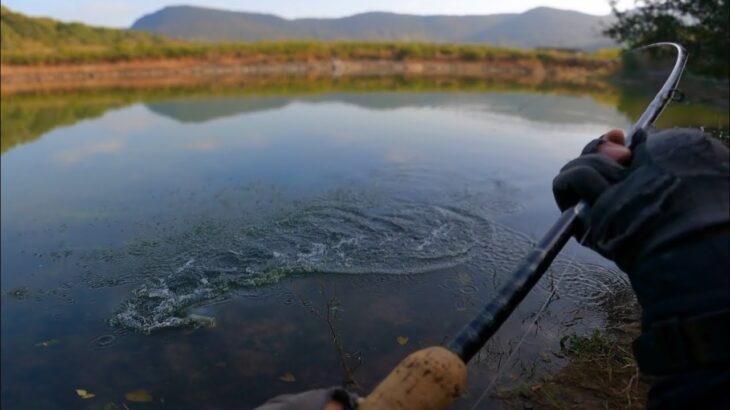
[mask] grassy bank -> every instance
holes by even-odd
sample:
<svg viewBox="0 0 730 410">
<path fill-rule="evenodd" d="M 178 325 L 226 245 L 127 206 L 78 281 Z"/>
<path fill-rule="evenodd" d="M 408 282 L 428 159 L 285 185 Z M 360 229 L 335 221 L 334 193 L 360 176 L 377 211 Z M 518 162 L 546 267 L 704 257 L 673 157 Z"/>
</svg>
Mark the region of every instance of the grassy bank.
<svg viewBox="0 0 730 410">
<path fill-rule="evenodd" d="M 631 343 L 640 334 L 639 307 L 629 294 L 623 294 L 619 299 L 606 301 L 608 313 L 606 328 L 582 335 L 568 334 L 560 339 L 560 351 L 554 354 L 567 360 L 565 366 L 555 373 L 549 374 L 510 390 L 499 392 L 496 397 L 501 399 L 507 409 L 523 410 L 528 408 L 561 410 L 570 409 L 645 409 L 649 384 L 646 378 L 641 375 L 633 355 Z M 632 298 L 628 303 L 624 298 Z"/>
<path fill-rule="evenodd" d="M 172 59 L 187 58 L 213 60 L 228 58 L 275 61 L 304 61 L 330 59 L 355 60 L 391 60 L 395 61 L 418 60 L 455 61 L 536 60 L 546 63 L 591 66 L 611 61 L 618 53 L 610 50 L 594 53 L 577 53 L 549 50 L 527 50 L 463 44 L 337 42 L 331 43 L 308 41 L 292 41 L 286 42 L 234 43 L 207 44 L 199 43 L 166 42 L 147 44 L 130 44 L 123 42 L 106 46 L 61 46 L 57 48 L 37 48 L 29 50 L 2 50 L 0 60 L 3 64 L 20 65 L 40 65 L 130 61 L 148 59 Z"/>
<path fill-rule="evenodd" d="M 572 336 L 563 341 L 562 353 L 568 358 L 569 363 L 555 375 L 506 393 L 502 393 L 499 397 L 504 400 L 508 409 L 518 409 L 533 408 L 561 410 L 566 409 L 602 408 L 609 409 L 644 409 L 646 405 L 646 397 L 649 385 L 642 378 L 632 354 L 629 341 L 610 335 L 605 332 L 596 331 L 588 336 Z"/>
</svg>

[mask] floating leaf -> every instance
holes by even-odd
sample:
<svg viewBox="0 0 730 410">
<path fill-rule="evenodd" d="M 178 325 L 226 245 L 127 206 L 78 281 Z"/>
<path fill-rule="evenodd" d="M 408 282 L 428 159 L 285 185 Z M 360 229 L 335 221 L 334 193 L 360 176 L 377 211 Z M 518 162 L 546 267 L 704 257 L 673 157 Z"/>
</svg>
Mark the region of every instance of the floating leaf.
<svg viewBox="0 0 730 410">
<path fill-rule="evenodd" d="M 58 339 L 51 339 L 49 340 L 48 340 L 41 342 L 35 344 L 36 347 L 49 347 L 60 343 L 60 340 Z"/>
<path fill-rule="evenodd" d="M 153 402 L 153 397 L 147 390 L 143 389 L 138 389 L 129 392 L 125 394 L 125 399 L 131 402 Z"/>
<path fill-rule="evenodd" d="M 404 346 L 408 343 L 409 339 L 408 337 L 402 336 L 398 336 L 397 339 L 398 344 L 402 346 Z"/>
<path fill-rule="evenodd" d="M 296 380 L 295 376 L 292 373 L 288 372 L 279 377 L 280 380 L 286 382 L 295 382 Z"/>
<path fill-rule="evenodd" d="M 83 399 L 90 399 L 94 397 L 96 395 L 87 390 L 83 389 L 77 389 L 75 390 L 78 396 Z"/>
</svg>

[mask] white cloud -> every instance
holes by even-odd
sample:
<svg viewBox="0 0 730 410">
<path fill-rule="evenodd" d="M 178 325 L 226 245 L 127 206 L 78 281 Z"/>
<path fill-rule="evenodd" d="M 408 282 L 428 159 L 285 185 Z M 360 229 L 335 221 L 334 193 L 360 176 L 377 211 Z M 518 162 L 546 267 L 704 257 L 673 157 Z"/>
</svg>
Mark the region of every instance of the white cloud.
<svg viewBox="0 0 730 410">
<path fill-rule="evenodd" d="M 100 154 L 113 154 L 122 150 L 124 143 L 120 140 L 105 140 L 103 141 L 95 141 L 91 143 L 77 147 L 64 150 L 57 152 L 54 156 L 55 159 L 65 165 L 72 165 L 90 157 L 96 156 Z"/>
</svg>

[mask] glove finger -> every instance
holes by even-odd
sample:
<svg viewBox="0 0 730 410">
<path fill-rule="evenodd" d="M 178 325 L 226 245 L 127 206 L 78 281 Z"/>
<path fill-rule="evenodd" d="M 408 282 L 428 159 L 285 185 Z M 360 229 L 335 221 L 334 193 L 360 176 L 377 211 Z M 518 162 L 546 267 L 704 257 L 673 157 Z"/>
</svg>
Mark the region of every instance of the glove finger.
<svg viewBox="0 0 730 410">
<path fill-rule="evenodd" d="M 607 180 L 611 183 L 615 183 L 625 178 L 628 172 L 628 169 L 613 159 L 605 155 L 599 154 L 589 154 L 576 158 L 569 162 L 561 169 L 561 173 L 565 172 L 571 169 L 581 167 L 588 167 L 594 169 Z"/>
<path fill-rule="evenodd" d="M 581 155 L 593 154 L 598 153 L 598 149 L 600 145 L 604 143 L 604 141 L 601 136 L 598 138 L 593 140 L 588 143 L 583 149 L 581 153 Z"/>
<path fill-rule="evenodd" d="M 625 140 L 625 134 L 623 130 L 617 129 L 612 129 L 598 138 L 591 141 L 585 146 L 580 155 L 594 154 L 599 152 L 599 147 L 606 142 L 611 142 L 617 144 L 623 145 Z"/>
<path fill-rule="evenodd" d="M 581 200 L 584 200 L 591 204 L 607 189 L 613 184 L 594 168 L 589 166 L 575 166 L 559 174 L 553 181 L 553 192 L 557 203 L 560 209 L 564 210 L 576 204 Z"/>
</svg>

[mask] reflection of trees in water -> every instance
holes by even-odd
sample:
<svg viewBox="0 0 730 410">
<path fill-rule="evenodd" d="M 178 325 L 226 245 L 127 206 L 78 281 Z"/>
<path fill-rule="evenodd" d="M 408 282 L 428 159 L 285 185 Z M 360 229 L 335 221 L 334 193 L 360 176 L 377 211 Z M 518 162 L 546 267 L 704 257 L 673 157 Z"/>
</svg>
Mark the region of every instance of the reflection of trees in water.
<svg viewBox="0 0 730 410">
<path fill-rule="evenodd" d="M 341 102 L 372 109 L 392 109 L 406 107 L 424 107 L 459 103 L 448 92 L 460 92 L 459 99 L 467 105 L 488 101 L 487 97 L 476 93 L 494 93 L 500 104 L 487 104 L 487 110 L 502 108 L 502 113 L 540 121 L 559 122 L 571 122 L 570 118 L 564 117 L 550 109 L 560 103 L 569 112 L 574 105 L 585 108 L 585 99 L 569 98 L 588 96 L 599 105 L 617 109 L 617 120 L 623 114 L 626 118 L 633 119 L 639 116 L 652 96 L 633 91 L 633 86 L 616 87 L 601 81 L 579 85 L 571 84 L 559 84 L 473 79 L 411 79 L 400 77 L 379 77 L 375 78 L 342 78 L 323 81 L 303 78 L 263 79 L 258 83 L 241 85 L 215 84 L 156 89 L 105 90 L 49 94 L 45 93 L 2 96 L 0 140 L 3 154 L 15 146 L 33 141 L 53 129 L 103 115 L 106 111 L 142 102 L 153 112 L 181 122 L 199 122 L 246 113 L 265 111 L 282 107 L 294 101 L 319 102 Z M 704 103 L 673 103 L 659 121 L 659 127 L 686 125 L 703 126 L 713 129 L 728 129 L 726 108 Z M 561 101 L 540 99 L 548 97 L 562 96 Z"/>
<path fill-rule="evenodd" d="M 717 136 L 727 135 L 729 120 L 727 113 L 728 106 L 728 83 L 694 76 L 685 76 L 679 86 L 681 92 L 678 96 L 679 100 L 670 103 L 657 121 L 657 128 L 665 128 L 679 126 L 701 127 Z M 655 95 L 656 91 L 660 89 L 666 77 L 666 72 L 643 75 L 632 75 L 631 79 L 621 78 L 621 92 L 617 95 L 616 108 L 620 111 L 625 113 L 631 118 L 638 118 Z"/>
<path fill-rule="evenodd" d="M 0 110 L 0 140 L 1 152 L 4 153 L 17 145 L 33 141 L 42 135 L 58 127 L 73 124 L 84 119 L 97 118 L 110 109 L 121 107 L 128 104 L 129 102 L 115 96 L 87 100 L 82 96 L 74 95 L 54 96 L 17 97 L 3 98 Z"/>
</svg>

